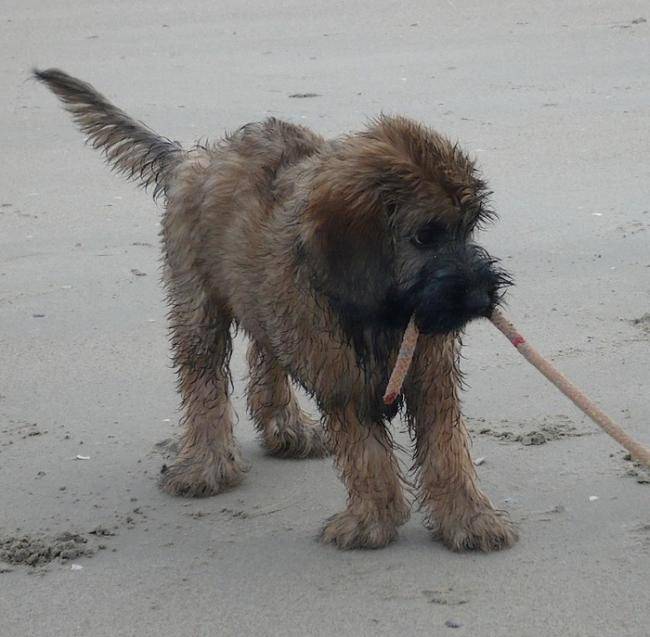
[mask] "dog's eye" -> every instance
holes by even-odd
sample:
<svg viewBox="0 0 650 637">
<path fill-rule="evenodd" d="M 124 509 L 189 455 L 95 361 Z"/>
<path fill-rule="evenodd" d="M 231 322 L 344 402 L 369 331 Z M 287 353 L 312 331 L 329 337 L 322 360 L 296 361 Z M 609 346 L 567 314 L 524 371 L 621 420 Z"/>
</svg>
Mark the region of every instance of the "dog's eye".
<svg viewBox="0 0 650 637">
<path fill-rule="evenodd" d="M 439 240 L 445 230 L 439 224 L 431 223 L 419 229 L 412 238 L 412 243 L 419 248 L 425 248 L 433 246 Z"/>
</svg>

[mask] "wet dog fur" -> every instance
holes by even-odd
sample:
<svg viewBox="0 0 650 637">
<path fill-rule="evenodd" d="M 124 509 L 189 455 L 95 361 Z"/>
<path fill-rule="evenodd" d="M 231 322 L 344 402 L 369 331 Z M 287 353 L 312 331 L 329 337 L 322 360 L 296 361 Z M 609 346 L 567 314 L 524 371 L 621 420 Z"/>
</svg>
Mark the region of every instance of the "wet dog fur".
<svg viewBox="0 0 650 637">
<path fill-rule="evenodd" d="M 512 545 L 518 536 L 506 513 L 496 510 L 478 486 L 459 401 L 461 376 L 458 365 L 461 331 L 468 321 L 491 313 L 509 280 L 494 259 L 472 241 L 477 226 L 490 217 L 486 187 L 469 156 L 443 136 L 404 117 L 380 116 L 361 131 L 329 141 L 305 128 L 274 119 L 246 125 L 218 142 L 185 149 L 127 116 L 87 84 L 53 68 L 33 73 L 59 97 L 93 146 L 102 150 L 111 166 L 164 199 L 162 238 L 171 341 L 183 408 L 182 446 L 175 462 L 161 475 L 161 486 L 168 494 L 210 497 L 241 482 L 247 467 L 233 433 L 229 365 L 234 327 L 249 338 L 247 408 L 268 453 L 286 458 L 322 457 L 332 452 L 349 495 L 346 509 L 326 521 L 320 538 L 340 548 L 381 547 L 393 540 L 410 511 L 388 424 L 402 407 L 414 442 L 413 468 L 418 496 L 434 534 L 453 550 L 494 550 Z M 387 408 L 381 400 L 406 324 L 413 313 L 422 335 L 398 405 Z M 322 415 L 319 423 L 309 418 L 297 403 L 290 380 L 297 382 L 314 398 Z"/>
</svg>

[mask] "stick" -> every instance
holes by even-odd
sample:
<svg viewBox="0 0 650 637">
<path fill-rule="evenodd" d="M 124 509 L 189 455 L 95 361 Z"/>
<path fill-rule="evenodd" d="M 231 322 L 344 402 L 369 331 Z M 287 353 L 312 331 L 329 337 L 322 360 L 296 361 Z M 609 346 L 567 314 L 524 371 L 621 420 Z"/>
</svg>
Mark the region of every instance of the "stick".
<svg viewBox="0 0 650 637">
<path fill-rule="evenodd" d="M 489 319 L 510 341 L 524 358 L 535 367 L 551 382 L 590 418 L 629 452 L 634 459 L 650 468 L 650 448 L 635 440 L 599 408 L 578 388 L 528 343 L 512 324 L 497 308 Z"/>
<path fill-rule="evenodd" d="M 383 400 L 386 405 L 392 405 L 401 392 L 402 386 L 411 364 L 419 334 L 419 332 L 412 317 L 406 328 L 397 358 L 386 389 Z"/>
<path fill-rule="evenodd" d="M 524 358 L 536 368 L 590 418 L 629 452 L 633 458 L 650 469 L 650 448 L 635 440 L 592 402 L 589 398 L 531 346 L 512 324 L 499 310 L 495 309 L 490 318 L 491 322 L 506 336 Z M 412 318 L 406 329 L 396 362 L 384 396 L 384 404 L 391 405 L 400 393 L 411 363 L 418 337 L 418 331 Z"/>
</svg>

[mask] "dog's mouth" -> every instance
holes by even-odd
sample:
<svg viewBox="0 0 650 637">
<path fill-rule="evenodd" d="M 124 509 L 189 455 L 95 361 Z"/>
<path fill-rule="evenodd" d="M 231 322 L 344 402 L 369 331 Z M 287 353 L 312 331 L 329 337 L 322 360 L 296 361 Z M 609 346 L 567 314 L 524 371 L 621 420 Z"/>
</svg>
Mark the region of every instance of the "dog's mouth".
<svg viewBox="0 0 650 637">
<path fill-rule="evenodd" d="M 470 321 L 489 316 L 502 301 L 506 290 L 512 283 L 511 277 L 498 265 L 498 261 L 476 246 L 469 246 L 462 250 L 438 256 L 430 265 L 424 268 L 420 275 L 414 311 L 416 323 L 421 332 L 427 334 L 443 334 L 462 330 Z"/>
<path fill-rule="evenodd" d="M 468 323 L 479 318 L 488 317 L 497 305 L 493 303 L 485 304 L 481 304 L 481 309 L 469 309 L 463 305 L 446 307 L 443 311 L 437 310 L 434 312 L 429 312 L 429 307 L 425 304 L 418 307 L 415 313 L 415 318 L 419 331 L 425 334 L 445 334 L 462 330 Z"/>
</svg>

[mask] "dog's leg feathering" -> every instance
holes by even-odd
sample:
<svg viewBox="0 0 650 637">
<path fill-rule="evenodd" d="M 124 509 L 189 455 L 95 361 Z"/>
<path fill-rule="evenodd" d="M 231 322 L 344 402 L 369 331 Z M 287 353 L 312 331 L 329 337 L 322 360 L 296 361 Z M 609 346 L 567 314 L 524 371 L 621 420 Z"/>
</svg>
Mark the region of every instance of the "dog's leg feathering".
<svg viewBox="0 0 650 637">
<path fill-rule="evenodd" d="M 420 501 L 429 518 L 429 523 L 435 535 L 454 551 L 473 550 L 491 551 L 509 547 L 517 541 L 517 533 L 507 514 L 494 508 L 487 496 L 480 490 L 476 473 L 468 448 L 469 438 L 461 413 L 458 393 L 460 389 L 460 374 L 457 367 L 457 339 L 452 336 L 421 337 L 412 367 L 404 388 L 408 415 L 416 445 L 414 457 Z"/>
<path fill-rule="evenodd" d="M 296 399 L 286 374 L 269 353 L 253 340 L 248 348 L 249 382 L 247 392 L 247 404 L 249 413 L 257 429 L 260 433 L 263 445 L 271 455 L 286 458 L 321 458 L 330 454 L 324 430 L 320 423 L 310 418 L 301 408 Z"/>
<path fill-rule="evenodd" d="M 397 538 L 397 528 L 406 522 L 410 514 L 410 507 L 403 494 L 401 473 L 392 449 L 392 441 L 383 424 L 360 423 L 354 407 L 350 407 L 343 413 L 329 417 L 327 426 L 331 437 L 338 467 L 348 490 L 348 504 L 346 509 L 328 520 L 321 533 L 322 543 L 330 543 L 342 549 L 365 548 L 381 548 Z"/>
<path fill-rule="evenodd" d="M 231 318 L 226 307 L 204 292 L 191 276 L 168 274 L 166 281 L 171 305 L 170 314 L 170 325 L 172 345 L 182 401 L 184 430 L 182 436 L 182 445 L 177 460 L 161 474 L 161 488 L 170 494 L 196 497 L 211 496 L 236 485 L 241 481 L 247 468 L 233 433 L 233 413 L 229 397 L 230 377 L 228 367 L 232 345 L 229 331 Z"/>
</svg>

